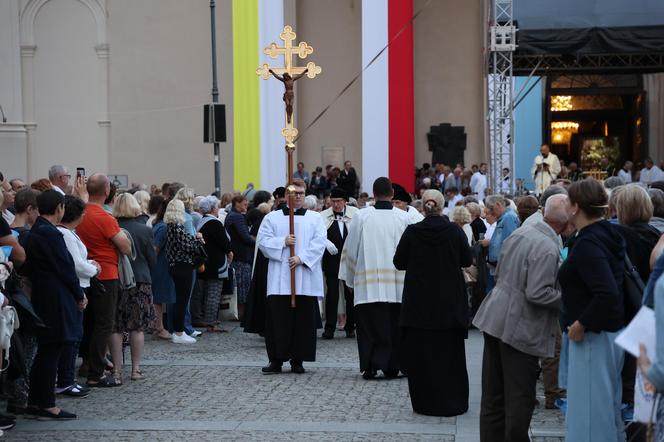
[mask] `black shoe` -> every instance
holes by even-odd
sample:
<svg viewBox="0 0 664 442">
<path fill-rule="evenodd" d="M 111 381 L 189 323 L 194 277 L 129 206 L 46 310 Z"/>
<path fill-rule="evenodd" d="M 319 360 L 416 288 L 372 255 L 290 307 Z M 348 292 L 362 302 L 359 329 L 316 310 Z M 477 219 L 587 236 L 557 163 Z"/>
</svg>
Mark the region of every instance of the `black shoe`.
<svg viewBox="0 0 664 442">
<path fill-rule="evenodd" d="M 64 395 L 72 397 L 83 398 L 87 397 L 90 393 L 90 388 L 86 388 L 85 390 L 79 387 L 78 385 L 74 384 L 65 390 L 57 394 L 59 394 Z"/>
<path fill-rule="evenodd" d="M 323 332 L 322 337 L 324 339 L 333 339 L 334 337 L 334 331 L 327 331 L 327 330 Z"/>
<path fill-rule="evenodd" d="M 397 378 L 399 373 L 399 370 L 397 369 L 392 369 L 388 370 L 383 370 L 383 375 L 384 373 L 385 378 L 392 379 Z"/>
<path fill-rule="evenodd" d="M 305 372 L 305 370 L 301 362 L 291 362 L 291 372 L 297 374 L 304 374 Z"/>
<path fill-rule="evenodd" d="M 365 370 L 362 375 L 362 377 L 366 380 L 370 380 L 375 378 L 377 374 L 376 370 Z"/>
<path fill-rule="evenodd" d="M 0 415 L 0 430 L 8 430 L 12 428 L 16 425 L 16 419 L 12 417 L 4 415 Z"/>
<path fill-rule="evenodd" d="M 43 409 L 37 409 L 33 408 L 28 411 L 28 413 L 39 418 L 43 418 L 59 420 L 72 420 L 77 419 L 76 414 L 71 413 L 61 409 L 59 413 L 55 414 L 47 411 Z"/>
<path fill-rule="evenodd" d="M 90 392 L 91 390 L 91 388 L 87 386 L 79 384 L 80 383 L 75 383 L 74 386 L 80 390 L 84 392 Z"/>
<path fill-rule="evenodd" d="M 270 362 L 270 364 L 262 368 L 262 373 L 266 375 L 273 374 L 277 374 L 282 372 L 282 366 L 283 365 L 272 362 Z"/>
<path fill-rule="evenodd" d="M 346 338 L 353 339 L 357 336 L 356 335 L 354 331 L 346 331 Z"/>
</svg>

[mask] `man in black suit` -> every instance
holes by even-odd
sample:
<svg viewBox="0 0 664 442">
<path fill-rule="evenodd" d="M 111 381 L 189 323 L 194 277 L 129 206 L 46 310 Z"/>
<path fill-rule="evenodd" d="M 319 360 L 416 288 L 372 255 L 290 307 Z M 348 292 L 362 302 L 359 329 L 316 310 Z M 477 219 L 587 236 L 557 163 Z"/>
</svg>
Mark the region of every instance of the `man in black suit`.
<svg viewBox="0 0 664 442">
<path fill-rule="evenodd" d="M 344 164 L 344 168 L 337 179 L 337 185 L 345 191 L 347 197 L 357 197 L 357 182 L 358 178 L 355 170 L 352 166 L 351 161 L 347 160 Z"/>
<path fill-rule="evenodd" d="M 347 194 L 342 188 L 338 187 L 332 190 L 330 195 L 332 206 L 321 213 L 327 232 L 328 246 L 323 258 L 322 267 L 326 282 L 327 290 L 325 298 L 325 315 L 326 319 L 325 330 L 322 336 L 325 339 L 332 339 L 336 328 L 339 296 L 341 288 L 338 276 L 341 254 L 353 217 L 359 209 L 347 205 Z M 353 315 L 353 294 L 346 284 L 342 282 L 346 308 L 346 320 L 345 329 L 347 338 L 355 338 L 355 327 Z"/>
</svg>

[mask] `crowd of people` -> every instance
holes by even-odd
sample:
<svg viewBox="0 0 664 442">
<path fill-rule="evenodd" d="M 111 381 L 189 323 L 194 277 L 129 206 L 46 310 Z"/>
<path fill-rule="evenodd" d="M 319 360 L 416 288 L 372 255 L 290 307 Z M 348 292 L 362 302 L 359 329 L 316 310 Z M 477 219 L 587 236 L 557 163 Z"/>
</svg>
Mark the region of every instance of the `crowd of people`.
<svg viewBox="0 0 664 442">
<path fill-rule="evenodd" d="M 636 175 L 630 162 L 601 181 L 585 176 L 571 163 L 566 171 L 544 144 L 531 170 L 538 189 L 513 193 L 510 184 L 493 193 L 487 178 L 488 164 L 423 167 L 417 171 L 414 194 L 383 176 L 374 182 L 371 197 L 360 189 L 358 176 L 348 160 L 342 170 L 331 166 L 308 173 L 300 162 L 292 182 L 269 193 L 249 185 L 244 192 L 200 196 L 191 188 L 177 182 L 119 190 L 102 174 L 72 176 L 64 166 L 53 166 L 46 177 L 27 186 L 21 179 L 0 179 L 2 187 L 0 231 L 2 303 L 16 308 L 21 324 L 12 343 L 12 363 L 7 373 L 8 413 L 69 420 L 77 416 L 56 406 L 56 394 L 85 398 L 95 388 L 119 387 L 125 382 L 146 379 L 140 363 L 146 334 L 178 344 L 196 344 L 199 334 L 224 332 L 219 319 L 222 297 L 236 294 L 237 316 L 246 332 L 264 336 L 268 363 L 261 372 L 278 375 L 286 362 L 295 374 L 305 373 L 304 363 L 315 360 L 319 328 L 323 339 L 334 339 L 337 330 L 357 341 L 360 370 L 364 379 L 407 377 L 413 411 L 426 415 L 455 416 L 467 412 L 469 391 L 464 342 L 471 326 L 484 333 L 480 435 L 482 441 L 527 440 L 540 373 L 544 384 L 545 408 L 565 410 L 567 440 L 620 440 L 645 437 L 645 430 L 632 420 L 636 371 L 664 390 L 664 365 L 643 351 L 637 361 L 612 342 L 641 306 L 625 290 L 627 278 L 638 278 L 645 287 L 646 304 L 655 305 L 658 329 L 664 325 L 664 280 L 659 280 L 664 268 L 664 175 L 649 159 Z M 659 440 L 664 440 L 664 404 L 655 413 Z M 130 376 L 122 375 L 123 349 L 130 347 Z M 14 419 L 4 415 L 0 428 L 13 427 Z M 503 170 L 504 183 L 510 183 L 509 170 Z"/>
</svg>

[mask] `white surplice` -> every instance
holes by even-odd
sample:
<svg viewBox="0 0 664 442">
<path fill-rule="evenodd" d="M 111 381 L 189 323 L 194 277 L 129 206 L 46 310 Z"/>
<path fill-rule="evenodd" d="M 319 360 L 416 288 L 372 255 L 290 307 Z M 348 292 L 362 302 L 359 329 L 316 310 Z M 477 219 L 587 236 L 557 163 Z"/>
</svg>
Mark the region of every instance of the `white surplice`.
<svg viewBox="0 0 664 442">
<path fill-rule="evenodd" d="M 301 258 L 303 264 L 296 267 L 295 277 L 296 283 L 296 295 L 323 297 L 322 257 L 326 248 L 327 234 L 323 221 L 319 213 L 309 210 L 303 215 L 294 216 L 295 226 L 295 254 Z M 280 209 L 265 216 L 261 224 L 257 238 L 257 244 L 262 253 L 269 259 L 268 268 L 267 295 L 291 295 L 290 271 L 288 260 L 290 256 L 289 248 L 285 244 L 285 240 L 289 233 L 289 217 Z"/>
<path fill-rule="evenodd" d="M 545 158 L 540 154 L 535 157 L 531 171 L 531 176 L 533 176 L 535 183 L 535 194 L 540 195 L 548 188 L 561 172 L 561 166 L 557 155 L 551 153 Z M 537 170 L 538 166 L 544 164 L 548 164 L 548 170 Z"/>
<path fill-rule="evenodd" d="M 473 194 L 476 194 L 479 201 L 483 201 L 485 198 L 485 192 L 488 185 L 487 175 L 482 173 L 478 171 L 472 175 L 470 182 L 470 187 Z"/>
<path fill-rule="evenodd" d="M 423 220 L 424 216 L 415 208 L 411 206 L 407 206 L 407 212 L 409 219 L 409 224 L 414 224 L 419 222 Z"/>
<path fill-rule="evenodd" d="M 343 249 L 340 266 L 339 279 L 345 281 L 348 286 L 354 289 L 354 305 L 378 302 L 401 303 L 405 272 L 397 271 L 393 264 L 393 258 L 398 244 L 404 231 L 409 224 L 410 217 L 407 212 L 397 208 L 387 209 L 377 209 L 373 206 L 360 211 L 356 214 Z"/>
</svg>

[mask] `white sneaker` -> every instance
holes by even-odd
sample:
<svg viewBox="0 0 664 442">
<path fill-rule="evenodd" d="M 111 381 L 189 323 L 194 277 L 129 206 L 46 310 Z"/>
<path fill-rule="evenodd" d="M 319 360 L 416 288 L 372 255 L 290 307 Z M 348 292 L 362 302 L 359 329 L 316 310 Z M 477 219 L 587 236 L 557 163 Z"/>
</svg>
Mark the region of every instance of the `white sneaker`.
<svg viewBox="0 0 664 442">
<path fill-rule="evenodd" d="M 185 333 L 182 333 L 184 334 L 178 336 L 177 334 L 173 333 L 171 339 L 172 343 L 179 344 L 188 344 L 195 343 L 197 342 L 195 338 L 189 336 Z"/>
<path fill-rule="evenodd" d="M 195 338 L 202 335 L 202 332 L 197 330 L 194 330 L 189 336 L 193 338 Z"/>
</svg>

